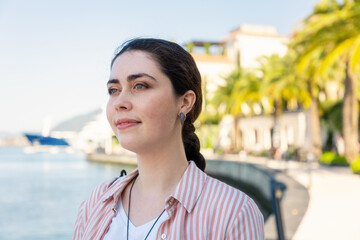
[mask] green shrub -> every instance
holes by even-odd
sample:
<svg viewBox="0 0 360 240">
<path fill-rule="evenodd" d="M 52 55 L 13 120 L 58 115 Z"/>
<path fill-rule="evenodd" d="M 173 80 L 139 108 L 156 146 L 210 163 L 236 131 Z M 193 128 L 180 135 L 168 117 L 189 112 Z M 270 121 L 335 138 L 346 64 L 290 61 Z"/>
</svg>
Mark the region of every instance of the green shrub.
<svg viewBox="0 0 360 240">
<path fill-rule="evenodd" d="M 259 156 L 264 157 L 269 157 L 269 151 L 268 150 L 264 150 L 260 152 Z"/>
<path fill-rule="evenodd" d="M 351 164 L 351 168 L 354 173 L 360 173 L 360 157 L 359 155 L 356 161 L 355 161 Z"/>
<path fill-rule="evenodd" d="M 321 155 L 320 162 L 320 163 L 330 165 L 349 165 L 345 157 L 344 156 L 340 156 L 333 152 L 325 152 Z"/>
<path fill-rule="evenodd" d="M 326 164 L 331 164 L 332 160 L 333 162 L 336 157 L 336 154 L 332 152 L 325 152 L 321 155 L 320 160 L 320 162 Z"/>
<path fill-rule="evenodd" d="M 338 154 L 332 163 L 332 165 L 346 165 L 348 166 L 349 164 L 344 156 L 340 156 Z"/>
<path fill-rule="evenodd" d="M 220 148 L 216 149 L 215 153 L 219 155 L 220 155 L 224 154 L 224 150 Z"/>
</svg>

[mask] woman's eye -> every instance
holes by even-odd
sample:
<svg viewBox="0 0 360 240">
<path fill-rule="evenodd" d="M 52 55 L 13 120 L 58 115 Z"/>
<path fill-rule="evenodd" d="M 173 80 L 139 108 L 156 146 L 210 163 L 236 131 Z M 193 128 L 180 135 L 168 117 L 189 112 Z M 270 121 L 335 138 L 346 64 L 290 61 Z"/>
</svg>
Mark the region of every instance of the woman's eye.
<svg viewBox="0 0 360 240">
<path fill-rule="evenodd" d="M 112 88 L 110 89 L 108 89 L 109 96 L 110 95 L 114 94 L 119 91 L 117 90 L 119 89 Z"/>
<path fill-rule="evenodd" d="M 138 83 L 133 87 L 136 89 L 142 89 L 147 88 L 147 86 L 143 84 L 139 83 Z"/>
</svg>

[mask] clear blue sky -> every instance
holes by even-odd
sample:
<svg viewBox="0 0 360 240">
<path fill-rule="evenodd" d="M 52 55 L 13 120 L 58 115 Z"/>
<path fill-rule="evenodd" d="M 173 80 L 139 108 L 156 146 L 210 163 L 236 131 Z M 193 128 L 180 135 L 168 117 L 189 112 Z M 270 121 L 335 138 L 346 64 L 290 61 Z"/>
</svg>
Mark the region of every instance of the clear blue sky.
<svg viewBox="0 0 360 240">
<path fill-rule="evenodd" d="M 76 115 L 86 113 L 102 106 L 107 102 L 106 83 L 109 73 L 109 63 L 114 51 L 124 40 L 140 36 L 149 36 L 169 39 L 182 43 L 189 40 L 222 40 L 232 30 L 243 24 L 275 25 L 281 35 L 289 35 L 296 24 L 310 14 L 318 0 L 258 0 L 246 1 L 242 0 L 220 1 L 209 0 L 205 1 L 188 0 L 176 1 L 154 0 L 148 1 L 144 0 L 132 1 L 110 0 L 106 1 L 94 0 L 59 1 L 51 0 L 0 0 L 0 131 L 15 132 L 41 132 L 44 117 L 51 116 L 53 120 L 53 126 L 60 122 Z"/>
</svg>

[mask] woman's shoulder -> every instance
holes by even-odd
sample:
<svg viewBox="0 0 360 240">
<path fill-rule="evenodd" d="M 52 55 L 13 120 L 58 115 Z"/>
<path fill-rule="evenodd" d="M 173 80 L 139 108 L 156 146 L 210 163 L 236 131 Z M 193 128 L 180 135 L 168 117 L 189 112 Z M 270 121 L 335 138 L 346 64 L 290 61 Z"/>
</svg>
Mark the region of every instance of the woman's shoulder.
<svg viewBox="0 0 360 240">
<path fill-rule="evenodd" d="M 138 172 L 136 168 L 135 170 L 130 173 L 127 176 L 126 174 L 118 177 L 114 177 L 110 179 L 104 181 L 97 185 L 91 192 L 89 196 L 86 201 L 88 202 L 86 203 L 92 205 L 96 203 L 104 201 L 120 193 L 131 179 L 138 174 Z"/>
<path fill-rule="evenodd" d="M 206 187 L 204 189 L 202 195 L 202 204 L 198 205 L 205 205 L 207 219 L 211 226 L 217 228 L 218 225 L 224 229 L 230 237 L 230 239 L 236 239 L 239 232 L 250 232 L 254 230 L 259 238 L 248 238 L 251 239 L 263 239 L 264 223 L 263 215 L 252 198 L 240 190 L 233 187 L 215 178 L 208 176 Z"/>
<path fill-rule="evenodd" d="M 82 237 L 81 237 L 84 233 L 86 227 L 90 217 L 91 216 L 95 209 L 97 209 L 102 198 L 105 195 L 109 188 L 109 185 L 116 180 L 116 178 L 112 178 L 102 182 L 93 188 L 93 189 L 86 199 L 81 203 L 78 212 L 74 230 L 74 238 L 72 239 L 82 239 Z"/>
<path fill-rule="evenodd" d="M 222 206 L 230 211 L 235 214 L 239 214 L 240 215 L 245 213 L 250 210 L 257 214 L 262 215 L 254 200 L 242 191 L 223 182 L 208 175 L 208 179 L 205 190 L 203 194 L 204 198 L 213 203 L 212 207 L 215 208 Z"/>
<path fill-rule="evenodd" d="M 239 198 L 243 199 L 242 198 L 246 199 L 249 198 L 247 194 L 246 194 L 240 190 L 218 179 L 208 175 L 207 178 L 207 189 L 213 191 L 215 195 L 212 196 L 215 197 L 219 197 L 228 195 L 231 196 L 230 199 L 238 200 Z"/>
<path fill-rule="evenodd" d="M 85 201 L 87 204 L 91 204 L 92 205 L 96 202 L 100 200 L 109 190 L 112 185 L 115 181 L 118 181 L 118 177 L 114 177 L 110 179 L 108 179 L 106 180 L 100 183 L 99 183 L 93 188 L 88 197 Z"/>
</svg>

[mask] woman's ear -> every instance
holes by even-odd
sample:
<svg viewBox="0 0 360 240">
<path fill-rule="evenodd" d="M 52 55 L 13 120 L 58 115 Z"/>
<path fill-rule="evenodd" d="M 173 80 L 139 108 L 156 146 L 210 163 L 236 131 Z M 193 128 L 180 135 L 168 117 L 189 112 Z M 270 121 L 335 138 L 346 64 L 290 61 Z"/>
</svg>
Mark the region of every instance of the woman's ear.
<svg viewBox="0 0 360 240">
<path fill-rule="evenodd" d="M 185 115 L 189 113 L 193 107 L 195 103 L 196 99 L 196 95 L 193 90 L 188 90 L 182 97 L 181 95 L 180 102 L 180 112 L 183 112 Z"/>
</svg>

